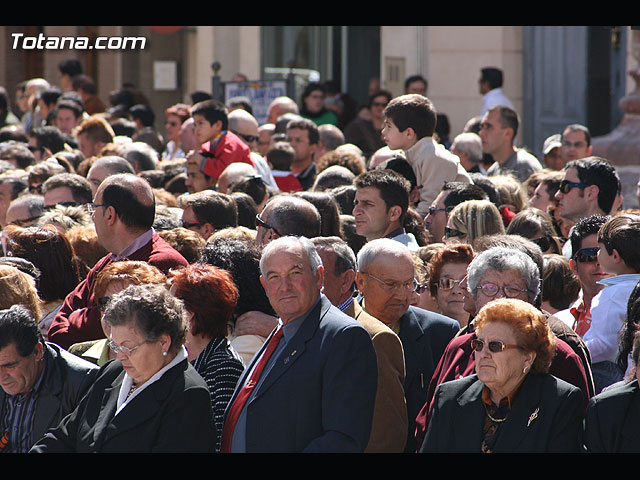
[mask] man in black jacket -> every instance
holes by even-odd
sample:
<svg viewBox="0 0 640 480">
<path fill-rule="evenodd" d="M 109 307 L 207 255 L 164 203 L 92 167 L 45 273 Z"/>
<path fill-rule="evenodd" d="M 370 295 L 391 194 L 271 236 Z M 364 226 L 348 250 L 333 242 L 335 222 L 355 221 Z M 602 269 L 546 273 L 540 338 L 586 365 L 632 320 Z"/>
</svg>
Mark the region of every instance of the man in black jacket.
<svg viewBox="0 0 640 480">
<path fill-rule="evenodd" d="M 0 452 L 24 453 L 45 434 L 48 429 L 57 425 L 61 419 L 73 410 L 95 378 L 97 366 L 67 352 L 56 345 L 44 341 L 36 322 L 29 312 L 21 306 L 16 305 L 0 312 Z"/>
</svg>

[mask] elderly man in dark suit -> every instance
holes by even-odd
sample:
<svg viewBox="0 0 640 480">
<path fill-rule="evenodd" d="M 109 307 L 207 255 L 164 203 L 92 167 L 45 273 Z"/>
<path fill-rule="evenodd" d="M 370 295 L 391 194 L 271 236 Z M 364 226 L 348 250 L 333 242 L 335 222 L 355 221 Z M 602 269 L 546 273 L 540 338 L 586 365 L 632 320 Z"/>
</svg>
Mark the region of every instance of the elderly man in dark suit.
<svg viewBox="0 0 640 480">
<path fill-rule="evenodd" d="M 324 271 L 324 283 L 323 292 L 334 305 L 351 317 L 355 318 L 370 333 L 378 361 L 378 383 L 374 415 L 371 433 L 365 453 L 400 453 L 404 450 L 408 425 L 407 412 L 403 386 L 405 377 L 404 353 L 400 339 L 393 331 L 377 319 L 365 312 L 353 296 L 355 288 L 356 257 L 353 251 L 345 241 L 338 237 L 317 237 L 312 240 L 322 260 Z"/>
<path fill-rule="evenodd" d="M 406 374 L 404 389 L 407 407 L 408 421 L 406 452 L 413 452 L 416 448 L 414 433 L 416 424 L 415 419 L 426 398 L 428 384 L 447 345 L 460 329 L 459 322 L 442 315 L 411 306 L 416 288 L 414 264 L 411 253 L 405 245 L 392 239 L 383 238 L 369 241 L 358 253 L 358 271 L 356 277 L 357 287 L 363 298 L 362 307 L 368 313 L 384 323 L 399 336 L 404 350 Z"/>
<path fill-rule="evenodd" d="M 304 237 L 282 237 L 271 242 L 265 247 L 261 260 L 261 279 L 268 297 L 279 318 L 278 325 L 246 369 L 226 410 L 222 435 L 221 452 L 363 452 L 369 439 L 374 409 L 378 378 L 376 354 L 369 334 L 359 323 L 339 310 L 321 293 L 324 271 L 321 260 L 312 242 Z"/>
</svg>

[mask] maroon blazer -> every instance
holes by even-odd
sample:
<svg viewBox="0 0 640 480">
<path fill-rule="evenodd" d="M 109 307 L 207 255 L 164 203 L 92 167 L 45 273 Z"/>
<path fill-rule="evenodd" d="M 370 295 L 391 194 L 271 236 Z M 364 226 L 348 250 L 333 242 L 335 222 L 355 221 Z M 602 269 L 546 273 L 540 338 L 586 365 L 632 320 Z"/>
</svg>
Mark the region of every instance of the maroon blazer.
<svg viewBox="0 0 640 480">
<path fill-rule="evenodd" d="M 425 436 L 431 414 L 432 400 L 437 386 L 448 381 L 469 376 L 475 373 L 475 360 L 471 346 L 471 341 L 476 337 L 474 332 L 455 337 L 448 345 L 438 365 L 427 390 L 427 400 L 416 419 L 416 430 L 417 450 L 419 451 Z M 556 353 L 549 370 L 549 374 L 561 379 L 579 388 L 583 395 L 583 406 L 585 410 L 590 398 L 587 376 L 580 358 L 567 343 L 556 337 L 557 346 Z"/>
<path fill-rule="evenodd" d="M 68 294 L 50 326 L 48 333 L 48 340 L 66 349 L 76 343 L 91 340 L 101 339 L 105 337 L 100 321 L 100 315 L 94 294 L 94 289 L 97 276 L 112 261 L 110 253 L 97 262 L 84 279 L 73 291 Z M 188 265 L 186 259 L 155 232 L 152 240 L 129 256 L 127 260 L 138 261 L 145 261 L 167 274 L 169 269 Z"/>
</svg>

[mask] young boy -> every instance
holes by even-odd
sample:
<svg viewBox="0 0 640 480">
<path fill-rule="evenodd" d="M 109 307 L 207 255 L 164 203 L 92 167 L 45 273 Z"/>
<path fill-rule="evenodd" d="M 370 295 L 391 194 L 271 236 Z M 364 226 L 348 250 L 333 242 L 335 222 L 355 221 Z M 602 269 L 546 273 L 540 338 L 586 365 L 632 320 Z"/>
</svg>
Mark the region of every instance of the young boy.
<svg viewBox="0 0 640 480">
<path fill-rule="evenodd" d="M 433 137 L 436 124 L 436 111 L 431 101 L 425 96 L 418 94 L 407 94 L 392 99 L 385 108 L 383 115 L 384 119 L 382 133 L 383 138 L 388 147 L 393 150 L 403 150 L 415 173 L 420 192 L 420 198 L 416 209 L 423 217 L 427 215 L 429 208 L 446 182 L 454 181 L 472 183 L 471 178 L 461 165 L 458 157 L 450 152 L 442 145 L 436 142 Z"/>
<path fill-rule="evenodd" d="M 196 141 L 201 145 L 200 153 L 203 158 L 199 169 L 209 177 L 217 180 L 224 169 L 230 164 L 236 162 L 242 162 L 250 164 L 255 167 L 250 157 L 250 148 L 238 137 L 228 130 L 228 119 L 226 107 L 220 102 L 212 99 L 196 103 L 191 110 L 191 115 L 194 121 Z"/>
<path fill-rule="evenodd" d="M 591 354 L 593 375 L 597 394 L 605 387 L 622 379 L 624 374 L 616 365 L 619 343 L 619 334 L 626 321 L 627 305 L 630 295 L 640 278 L 640 216 L 628 213 L 621 213 L 608 220 L 598 231 L 598 260 L 603 272 L 613 275 L 600 281 L 605 287 L 593 298 L 591 306 L 591 326 L 585 334 L 583 339 Z"/>
<path fill-rule="evenodd" d="M 286 193 L 301 191 L 303 190 L 302 186 L 299 180 L 291 171 L 291 165 L 295 158 L 295 151 L 291 145 L 287 142 L 282 141 L 274 143 L 267 152 L 265 158 L 271 170 L 277 185 L 280 191 Z"/>
</svg>

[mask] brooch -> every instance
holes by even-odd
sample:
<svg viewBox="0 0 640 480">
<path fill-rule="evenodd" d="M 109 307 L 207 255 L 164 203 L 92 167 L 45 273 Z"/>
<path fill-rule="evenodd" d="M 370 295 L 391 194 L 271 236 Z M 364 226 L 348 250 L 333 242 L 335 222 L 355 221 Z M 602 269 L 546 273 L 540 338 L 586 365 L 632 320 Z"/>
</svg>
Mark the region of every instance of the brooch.
<svg viewBox="0 0 640 480">
<path fill-rule="evenodd" d="M 527 427 L 530 426 L 531 422 L 537 418 L 538 416 L 539 408 L 535 408 L 537 409 L 530 415 L 528 422 Z"/>
</svg>

